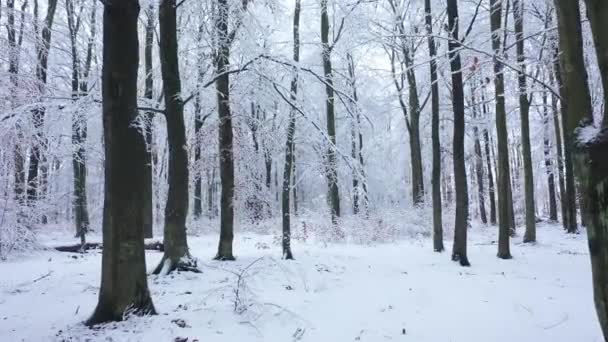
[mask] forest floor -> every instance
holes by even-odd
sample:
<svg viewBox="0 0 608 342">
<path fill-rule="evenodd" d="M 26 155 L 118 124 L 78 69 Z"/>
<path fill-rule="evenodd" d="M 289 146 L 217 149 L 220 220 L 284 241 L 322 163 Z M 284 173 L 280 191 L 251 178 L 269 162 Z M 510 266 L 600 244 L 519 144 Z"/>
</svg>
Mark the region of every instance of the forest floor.
<svg viewBox="0 0 608 342">
<path fill-rule="evenodd" d="M 416 239 L 386 244 L 367 245 L 313 242 L 294 242 L 295 261 L 281 261 L 276 236 L 238 233 L 235 239 L 236 262 L 211 261 L 217 242 L 217 235 L 188 237 L 192 254 L 199 258 L 202 273 L 180 273 L 165 277 L 149 276 L 149 285 L 158 316 L 133 317 L 126 321 L 88 330 L 82 323 L 93 312 L 98 294 L 101 259 L 99 250 L 82 255 L 45 250 L 0 263 L 0 341 L 180 341 L 243 341 L 287 342 L 292 341 L 470 341 L 602 341 L 593 305 L 589 258 L 584 234 L 566 236 L 559 225 L 540 224 L 538 230 L 539 244 L 523 246 L 520 235 L 512 243 L 513 260 L 496 259 L 495 227 L 471 229 L 469 240 L 469 256 L 473 267 L 463 268 L 450 261 L 450 252 L 433 254 L 430 239 Z M 41 240 L 48 246 L 55 246 L 66 241 L 74 242 L 67 231 L 57 231 Z M 147 268 L 152 270 L 163 254 L 150 250 L 147 254 Z"/>
</svg>

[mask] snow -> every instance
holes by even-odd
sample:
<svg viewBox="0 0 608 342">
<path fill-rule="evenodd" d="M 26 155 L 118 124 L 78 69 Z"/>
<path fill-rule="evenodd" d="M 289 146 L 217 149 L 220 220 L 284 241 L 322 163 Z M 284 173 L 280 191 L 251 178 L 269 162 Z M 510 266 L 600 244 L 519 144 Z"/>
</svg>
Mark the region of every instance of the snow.
<svg viewBox="0 0 608 342">
<path fill-rule="evenodd" d="M 595 126 L 592 124 L 588 124 L 588 125 L 581 127 L 580 126 L 577 130 L 577 138 L 579 143 L 584 145 L 587 144 L 591 143 L 596 137 L 598 137 L 601 132 L 600 128 Z"/>
<path fill-rule="evenodd" d="M 584 235 L 565 235 L 560 226 L 541 224 L 538 231 L 540 242 L 534 245 L 523 245 L 520 236 L 512 241 L 513 260 L 496 259 L 495 227 L 476 227 L 469 233 L 469 256 L 473 267 L 463 268 L 449 260 L 450 253 L 433 253 L 430 238 L 410 239 L 388 244 L 366 245 L 293 241 L 294 261 L 280 261 L 281 251 L 275 236 L 240 232 L 235 238 L 236 262 L 211 261 L 217 245 L 217 235 L 189 236 L 192 255 L 198 257 L 203 273 L 178 273 L 163 277 L 149 276 L 149 285 L 158 316 L 132 317 L 125 321 L 88 330 L 82 323 L 92 312 L 96 303 L 100 276 L 101 254 L 96 250 L 83 255 L 46 251 L 0 263 L 0 341 L 173 341 L 179 336 L 192 341 L 420 341 L 602 341 L 593 305 L 589 258 Z M 147 252 L 147 270 L 152 270 L 161 259 L 161 252 Z M 59 234 L 42 239 L 48 246 L 66 239 Z"/>
</svg>

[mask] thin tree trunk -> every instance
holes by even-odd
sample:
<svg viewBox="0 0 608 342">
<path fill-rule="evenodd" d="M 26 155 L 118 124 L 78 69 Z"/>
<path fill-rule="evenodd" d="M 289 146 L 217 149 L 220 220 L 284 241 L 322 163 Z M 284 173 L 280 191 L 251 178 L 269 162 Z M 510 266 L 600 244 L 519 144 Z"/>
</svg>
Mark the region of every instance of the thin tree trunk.
<svg viewBox="0 0 608 342">
<path fill-rule="evenodd" d="M 560 195 L 560 203 L 562 219 L 562 223 L 565 231 L 567 228 L 567 217 L 568 215 L 566 205 L 566 193 L 564 176 L 563 153 L 563 149 L 561 134 L 562 130 L 560 124 L 560 115 L 557 104 L 557 96 L 552 95 L 551 107 L 555 134 L 555 143 L 557 151 L 557 158 L 558 180 Z M 554 84 L 553 72 L 550 72 L 551 84 Z"/>
<path fill-rule="evenodd" d="M 283 258 L 289 260 L 293 259 L 293 255 L 291 249 L 291 232 L 290 193 L 290 185 L 292 177 L 292 171 L 294 168 L 294 137 L 296 126 L 296 114 L 293 108 L 289 111 L 289 120 L 287 134 L 285 161 L 283 178 L 282 197 L 282 250 Z M 300 0 L 296 0 L 294 12 L 293 25 L 293 38 L 294 42 L 293 51 L 293 58 L 296 65 L 299 61 L 300 49 L 300 40 L 299 29 L 301 5 Z M 294 74 L 291 84 L 291 89 L 290 98 L 293 104 L 297 101 L 298 81 L 297 69 L 293 69 Z"/>
<path fill-rule="evenodd" d="M 499 226 L 498 257 L 504 259 L 511 259 L 509 238 L 511 229 L 510 230 L 511 214 L 509 208 L 509 201 L 511 201 L 510 190 L 510 170 L 506 116 L 504 92 L 504 83 L 503 66 L 495 56 L 494 61 L 494 79 L 496 94 L 496 120 L 498 151 L 497 183 L 498 187 L 498 206 Z M 501 51 L 501 45 L 500 34 L 502 27 L 502 0 L 491 0 L 490 10 L 491 14 L 492 47 L 496 56 L 500 55 Z"/>
<path fill-rule="evenodd" d="M 43 133 L 45 115 L 46 109 L 42 106 L 38 106 L 33 110 L 34 134 L 35 141 L 31 148 L 27 181 L 27 197 L 30 205 L 32 205 L 39 199 L 39 195 L 43 195 L 46 190 L 46 181 L 48 170 L 43 160 L 43 150 L 46 149 L 47 141 Z M 47 74 L 48 62 L 52 33 L 52 28 L 56 10 L 57 0 L 49 0 L 46 15 L 41 33 L 42 33 L 40 40 L 36 47 L 37 56 L 36 73 L 36 77 L 39 84 L 40 95 L 43 96 L 47 81 Z"/>
<path fill-rule="evenodd" d="M 561 105 L 561 127 L 562 131 L 561 134 L 563 138 L 565 178 L 565 202 L 566 214 L 563 219 L 565 227 L 567 232 L 573 234 L 578 232 L 578 228 L 576 210 L 576 195 L 571 146 L 572 146 L 572 136 L 568 131 L 568 118 L 570 114 L 566 99 L 568 95 L 565 86 L 563 79 L 563 73 L 561 69 L 560 62 L 559 51 L 555 50 L 555 74 L 556 83 L 559 87 L 560 97 L 562 98 Z"/>
<path fill-rule="evenodd" d="M 89 326 L 109 321 L 122 321 L 127 314 L 138 315 L 154 314 L 155 310 L 148 290 L 144 248 L 144 205 L 142 195 L 145 185 L 141 174 L 145 173 L 146 148 L 144 138 L 133 124 L 137 116 L 137 74 L 139 63 L 138 24 L 139 4 L 137 0 L 124 0 L 119 2 L 109 2 L 104 5 L 103 74 L 102 76 L 104 140 L 105 144 L 105 186 L 103 224 L 103 240 L 101 284 L 97 306 L 93 314 L 85 323 Z"/>
<path fill-rule="evenodd" d="M 331 213 L 331 219 L 333 224 L 337 224 L 337 221 L 340 216 L 340 199 L 338 181 L 336 154 L 337 145 L 336 140 L 335 115 L 333 76 L 331 57 L 333 45 L 329 44 L 329 34 L 330 26 L 328 14 L 327 0 L 321 0 L 321 25 L 322 55 L 325 80 L 327 133 L 330 141 L 327 152 L 326 169 L 326 175 L 328 186 L 328 202 Z"/>
<path fill-rule="evenodd" d="M 497 219 L 495 193 L 494 178 L 493 173 L 491 147 L 491 142 L 489 136 L 489 130 L 485 126 L 483 132 L 485 149 L 486 161 L 486 166 L 488 177 L 488 191 L 490 206 L 490 222 L 493 226 L 497 223 Z M 482 98 L 482 107 L 483 117 L 487 119 L 489 118 L 488 113 L 488 108 L 486 102 L 486 87 L 482 79 L 482 90 L 481 94 Z"/>
<path fill-rule="evenodd" d="M 476 175 L 476 179 L 478 190 L 477 194 L 479 206 L 479 211 L 481 220 L 483 224 L 487 224 L 487 217 L 485 205 L 485 196 L 483 170 L 483 159 L 481 145 L 479 135 L 479 128 L 476 123 L 473 128 L 474 144 L 475 161 L 474 166 L 474 170 Z M 478 109 L 477 100 L 475 94 L 477 90 L 475 86 L 471 87 L 471 92 L 473 111 L 473 116 L 474 120 L 478 120 Z"/>
<path fill-rule="evenodd" d="M 549 198 L 549 219 L 554 222 L 557 222 L 558 218 L 557 209 L 555 180 L 555 175 L 551 153 L 551 144 L 549 136 L 549 122 L 550 120 L 548 104 L 548 95 L 545 91 L 542 95 L 543 111 L 543 125 L 545 133 L 544 144 L 545 167 L 547 175 Z"/>
<path fill-rule="evenodd" d="M 439 117 L 440 113 L 439 102 L 439 90 L 437 66 L 437 49 L 433 34 L 433 22 L 431 0 L 425 0 L 425 22 L 430 61 L 431 97 L 432 125 L 432 197 L 433 219 L 433 247 L 435 252 L 442 252 L 444 249 L 442 219 L 441 188 L 441 151 L 439 125 Z"/>
<path fill-rule="evenodd" d="M 517 52 L 517 58 L 519 65 L 518 80 L 521 127 L 522 153 L 524 173 L 525 205 L 526 228 L 523 241 L 524 243 L 536 241 L 536 220 L 535 209 L 534 186 L 534 177 L 533 173 L 531 152 L 529 118 L 530 101 L 528 95 L 524 45 L 524 0 L 514 0 L 513 7 L 513 12 L 515 28 Z"/>
<path fill-rule="evenodd" d="M 188 248 L 186 232 L 186 221 L 189 204 L 189 178 L 187 144 L 185 129 L 178 55 L 176 0 L 164 0 L 159 6 L 159 37 L 161 68 L 166 111 L 167 135 L 169 147 L 169 163 L 168 192 L 165 210 L 164 235 L 164 256 L 155 270 L 155 274 L 167 274 L 177 269 L 199 272 L 196 266 L 196 260 L 191 257 Z"/>
<path fill-rule="evenodd" d="M 153 151 L 154 113 L 150 112 L 146 113 L 145 134 L 147 150 L 146 157 L 146 168 L 143 176 L 145 180 L 145 190 L 144 194 L 145 206 L 145 221 L 144 236 L 147 238 L 153 238 L 154 213 L 153 196 L 153 166 L 152 155 Z M 154 6 L 151 2 L 146 11 L 145 47 L 144 52 L 145 82 L 144 97 L 150 101 L 152 101 L 154 94 L 153 56 L 154 36 L 154 27 L 155 21 Z"/>
<path fill-rule="evenodd" d="M 465 125 L 465 112 L 464 95 L 461 60 L 459 51 L 460 47 L 458 5 L 456 0 L 447 0 L 448 29 L 450 33 L 449 50 L 449 55 L 452 77 L 452 98 L 454 117 L 453 157 L 456 197 L 456 207 L 454 241 L 452 256 L 452 260 L 459 261 L 462 266 L 470 266 L 467 254 L 468 202 L 468 194 L 464 147 Z"/>
</svg>

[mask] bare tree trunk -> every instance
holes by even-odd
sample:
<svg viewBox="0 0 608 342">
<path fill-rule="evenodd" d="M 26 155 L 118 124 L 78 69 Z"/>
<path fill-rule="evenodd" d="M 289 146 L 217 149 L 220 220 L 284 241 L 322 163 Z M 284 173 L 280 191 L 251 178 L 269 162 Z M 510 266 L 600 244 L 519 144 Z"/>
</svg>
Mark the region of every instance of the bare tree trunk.
<svg viewBox="0 0 608 342">
<path fill-rule="evenodd" d="M 87 129 L 86 117 L 85 119 L 79 111 L 73 114 L 72 119 L 72 142 L 74 150 L 72 154 L 73 178 L 73 198 L 72 202 L 76 232 L 76 236 L 80 238 L 82 247 L 86 242 L 86 234 L 89 228 L 89 221 L 86 190 L 86 153 L 84 145 L 86 141 Z M 87 53 L 85 69 L 81 71 L 77 43 L 78 26 L 76 24 L 80 19 L 80 17 L 76 17 L 72 0 L 67 0 L 65 5 L 69 32 L 72 57 L 72 97 L 75 102 L 79 97 L 85 96 L 88 91 L 87 79 L 91 65 L 92 47 L 96 32 L 95 23 L 96 9 L 96 5 L 94 2 L 91 14 L 91 36 L 87 48 Z"/>
<path fill-rule="evenodd" d="M 186 233 L 186 221 L 189 204 L 189 177 L 187 143 L 184 120 L 183 103 L 181 96 L 181 84 L 178 55 L 176 0 L 164 0 L 159 6 L 159 37 L 161 68 L 166 111 L 167 135 L 169 147 L 169 173 L 168 182 L 169 186 L 165 210 L 164 235 L 164 256 L 155 270 L 155 274 L 167 274 L 177 269 L 198 272 L 196 265 L 196 260 L 192 258 L 189 252 Z"/>
<path fill-rule="evenodd" d="M 47 141 L 43 131 L 44 127 L 44 122 L 46 109 L 42 106 L 38 106 L 33 110 L 34 134 L 35 141 L 32 146 L 29 161 L 29 167 L 27 181 L 27 196 L 31 206 L 46 192 L 46 181 L 48 172 L 48 168 L 43 161 L 43 150 L 46 149 Z M 46 15 L 41 33 L 42 33 L 40 40 L 36 47 L 37 56 L 36 73 L 40 94 L 42 96 L 46 86 L 47 80 L 47 71 L 52 32 L 52 28 L 57 4 L 57 0 L 49 0 Z"/>
<path fill-rule="evenodd" d="M 565 204 L 566 214 L 563 218 L 565 228 L 567 232 L 573 234 L 578 232 L 578 228 L 576 210 L 576 195 L 573 164 L 572 159 L 572 136 L 568 131 L 568 119 L 570 115 L 566 99 L 567 93 L 563 79 L 563 73 L 560 65 L 559 52 L 556 48 L 555 55 L 555 61 L 556 65 L 554 65 L 556 83 L 559 88 L 561 100 L 561 114 L 562 130 L 564 159 L 563 159 L 565 171 Z"/>
<path fill-rule="evenodd" d="M 353 211 L 355 215 L 359 213 L 362 206 L 366 216 L 368 212 L 368 207 L 367 182 L 366 178 L 362 151 L 363 145 L 363 140 L 361 128 L 361 114 L 358 101 L 359 101 L 356 81 L 354 60 L 351 53 L 347 54 L 349 80 L 352 91 L 352 104 L 351 133 L 351 158 L 357 163 L 352 167 L 353 177 Z"/>
<path fill-rule="evenodd" d="M 551 144 L 549 136 L 550 118 L 548 104 L 548 96 L 547 92 L 543 92 L 542 96 L 543 110 L 543 124 L 545 137 L 544 138 L 544 149 L 545 167 L 547 175 L 549 198 L 549 219 L 554 222 L 557 222 L 558 218 L 557 209 L 555 180 L 555 175 L 551 153 Z"/>
<path fill-rule="evenodd" d="M 440 113 L 439 102 L 439 90 L 437 66 L 437 49 L 433 34 L 433 20 L 432 15 L 431 0 L 425 0 L 425 22 L 430 61 L 431 95 L 432 127 L 432 196 L 433 218 L 433 247 L 435 252 L 442 252 L 444 249 L 443 238 L 442 215 L 441 192 L 441 151 L 439 125 L 439 117 Z"/>
<path fill-rule="evenodd" d="M 566 192 L 564 176 L 563 153 L 563 148 L 561 134 L 562 130 L 560 124 L 560 114 L 557 105 L 558 101 L 556 96 L 552 94 L 552 99 L 551 104 L 554 127 L 555 134 L 555 138 L 557 153 L 558 185 L 559 183 L 560 197 L 560 203 L 562 219 L 562 223 L 565 231 L 567 228 L 567 223 L 566 219 L 568 215 L 566 205 Z M 553 76 L 553 72 L 550 72 L 550 76 L 552 80 L 552 84 L 554 83 Z"/>
<path fill-rule="evenodd" d="M 532 166 L 532 162 L 530 142 L 530 136 L 529 117 L 530 101 L 528 97 L 528 90 L 527 86 L 525 57 L 524 44 L 524 0 L 514 0 L 513 5 L 513 12 L 515 27 L 517 54 L 517 58 L 519 66 L 518 78 L 519 92 L 519 98 L 521 122 L 522 155 L 524 172 L 525 206 L 526 227 L 523 242 L 536 242 L 536 220 L 535 209 L 534 186 L 534 178 Z"/>
<path fill-rule="evenodd" d="M 294 137 L 296 126 L 296 114 L 293 108 L 289 111 L 289 121 L 288 125 L 284 168 L 282 194 L 282 250 L 283 258 L 289 260 L 293 259 L 293 255 L 291 249 L 291 239 L 290 189 L 290 185 L 292 177 L 292 171 L 294 168 Z M 300 0 L 296 0 L 294 12 L 293 25 L 293 38 L 294 42 L 293 53 L 293 58 L 296 65 L 299 61 L 300 51 L 300 40 L 299 29 L 301 5 Z M 293 104 L 297 100 L 298 82 L 298 78 L 297 69 L 293 69 L 294 74 L 291 84 L 291 89 L 290 98 Z"/>
<path fill-rule="evenodd" d="M 496 96 L 496 118 L 498 153 L 498 165 L 497 169 L 498 175 L 497 179 L 498 191 L 499 240 L 498 245 L 498 258 L 507 259 L 511 258 L 509 241 L 511 216 L 509 202 L 511 201 L 510 190 L 510 170 L 506 116 L 504 93 L 504 83 L 503 66 L 496 56 L 494 59 L 494 68 Z M 501 43 L 500 34 L 502 27 L 502 0 L 491 0 L 490 10 L 491 16 L 492 45 L 495 56 L 501 55 Z"/>
<path fill-rule="evenodd" d="M 338 182 L 336 152 L 337 146 L 336 142 L 335 111 L 332 64 L 331 57 L 333 46 L 329 42 L 329 33 L 330 27 L 328 13 L 327 0 L 321 0 L 321 37 L 323 50 L 322 55 L 325 80 L 327 132 L 330 142 L 327 152 L 326 169 L 326 175 L 328 186 L 328 203 L 330 208 L 332 223 L 337 225 L 337 221 L 340 216 L 340 200 Z"/>
<path fill-rule="evenodd" d="M 235 184 L 233 142 L 232 119 L 230 104 L 230 79 L 228 75 L 230 54 L 230 39 L 228 29 L 229 5 L 227 0 L 217 0 L 217 7 L 218 13 L 215 24 L 217 35 L 218 46 L 216 60 L 216 72 L 219 76 L 216 81 L 216 87 L 218 103 L 219 125 L 219 155 L 221 190 L 220 237 L 216 259 L 221 260 L 234 260 L 232 245 L 234 234 L 234 188 Z"/>
<path fill-rule="evenodd" d="M 483 131 L 485 149 L 486 161 L 486 167 L 488 175 L 488 191 L 490 206 L 490 223 L 494 225 L 497 223 L 497 219 L 494 180 L 492 162 L 491 146 L 491 142 L 489 136 L 489 131 L 486 126 Z M 482 110 L 484 118 L 489 118 L 488 113 L 488 108 L 486 102 L 486 87 L 482 79 L 482 90 L 481 94 L 482 98 Z"/>
<path fill-rule="evenodd" d="M 567 135 L 571 136 L 569 142 L 573 145 L 565 147 L 573 152 L 577 176 L 583 185 L 582 195 L 587 206 L 587 232 L 592 269 L 595 306 L 605 339 L 608 339 L 608 220 L 608 160 L 605 155 L 608 151 L 608 109 L 604 107 L 603 120 L 595 124 L 588 85 L 587 73 L 584 62 L 583 41 L 579 3 L 575 1 L 556 1 L 555 5 L 557 14 L 561 54 L 560 62 L 563 73 L 568 115 L 564 125 L 567 129 Z M 608 4 L 604 1 L 586 0 L 587 13 L 592 31 L 601 74 L 604 94 L 604 101 L 608 99 L 608 38 L 606 34 L 605 23 L 608 18 Z M 595 133 L 589 137 L 587 130 Z"/>
<path fill-rule="evenodd" d="M 141 195 L 145 188 L 144 180 L 141 176 L 145 170 L 146 150 L 144 137 L 133 124 L 137 116 L 137 74 L 139 62 L 138 25 L 139 4 L 137 0 L 124 0 L 119 2 L 113 1 L 105 4 L 104 17 L 103 76 L 102 74 L 104 139 L 105 145 L 105 185 L 103 227 L 102 273 L 98 303 L 93 315 L 85 322 L 89 326 L 109 321 L 122 321 L 126 313 L 138 315 L 154 314 L 155 310 L 148 290 L 144 248 L 144 204 Z"/>
<path fill-rule="evenodd" d="M 485 196 L 483 170 L 483 159 L 481 145 L 479 135 L 479 128 L 476 123 L 473 128 L 475 161 L 474 168 L 478 190 L 477 194 L 479 206 L 480 217 L 483 224 L 487 224 L 487 217 L 485 205 Z M 473 116 L 474 120 L 478 120 L 478 106 L 475 94 L 477 90 L 475 86 L 475 82 L 473 82 L 473 86 L 471 88 L 471 97 L 473 109 Z"/>
<path fill-rule="evenodd" d="M 447 0 L 448 29 L 450 33 L 449 50 L 449 56 L 452 75 L 452 97 L 454 116 L 453 156 L 456 198 L 456 207 L 454 241 L 452 256 L 452 261 L 459 261 L 462 266 L 470 266 L 467 253 L 468 203 L 468 194 L 464 147 L 465 125 L 465 110 L 461 60 L 459 50 L 461 47 L 459 34 L 458 11 L 458 7 L 457 0 Z"/>
<path fill-rule="evenodd" d="M 153 238 L 154 213 L 153 196 L 153 160 L 152 162 L 154 126 L 153 124 L 154 116 L 153 112 L 146 113 L 145 134 L 147 150 L 146 157 L 146 167 L 144 175 L 145 183 L 145 190 L 144 194 L 145 202 L 145 221 L 144 236 L 147 238 Z M 153 56 L 155 15 L 154 14 L 154 6 L 151 2 L 146 10 L 145 48 L 144 52 L 145 84 L 144 97 L 150 101 L 152 101 L 154 94 Z"/>
</svg>

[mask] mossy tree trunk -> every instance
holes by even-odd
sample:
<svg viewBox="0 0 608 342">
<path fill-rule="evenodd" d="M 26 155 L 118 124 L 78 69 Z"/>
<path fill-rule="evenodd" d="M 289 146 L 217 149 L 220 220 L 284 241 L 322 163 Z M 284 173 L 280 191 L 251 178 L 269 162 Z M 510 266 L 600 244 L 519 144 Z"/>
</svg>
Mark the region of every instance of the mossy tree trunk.
<svg viewBox="0 0 608 342">
<path fill-rule="evenodd" d="M 102 85 L 104 138 L 105 148 L 105 187 L 103 221 L 102 275 L 98 303 L 93 315 L 86 321 L 87 326 L 110 321 L 120 321 L 131 315 L 155 314 L 155 310 L 148 290 L 144 248 L 144 199 L 142 195 L 145 187 L 144 180 L 141 176 L 145 172 L 146 148 L 144 137 L 133 123 L 137 117 L 137 84 L 139 60 L 138 25 L 139 4 L 137 0 L 110 1 L 104 5 L 103 34 L 103 62 Z"/>
</svg>

